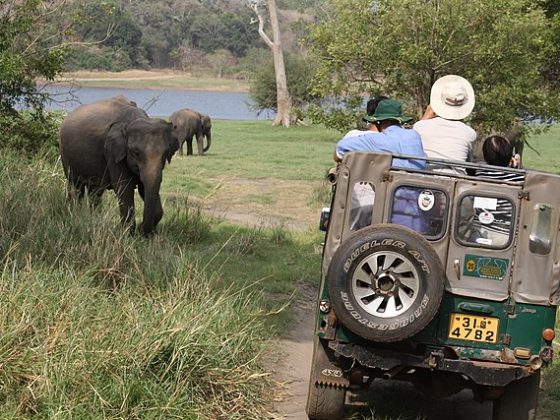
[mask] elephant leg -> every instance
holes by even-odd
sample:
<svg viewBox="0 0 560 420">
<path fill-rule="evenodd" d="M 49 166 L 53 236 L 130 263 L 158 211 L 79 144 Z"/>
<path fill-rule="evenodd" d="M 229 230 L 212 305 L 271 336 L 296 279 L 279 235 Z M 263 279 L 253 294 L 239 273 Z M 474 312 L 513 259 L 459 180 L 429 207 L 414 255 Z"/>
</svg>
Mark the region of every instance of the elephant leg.
<svg viewBox="0 0 560 420">
<path fill-rule="evenodd" d="M 193 138 L 191 135 L 191 137 L 186 139 L 187 147 L 187 155 L 193 155 Z"/>
<path fill-rule="evenodd" d="M 126 226 L 130 227 L 132 233 L 135 229 L 134 199 L 134 185 L 130 179 L 126 184 L 121 184 L 117 189 L 117 195 L 119 202 L 119 207 L 121 219 L 121 223 Z"/>
<path fill-rule="evenodd" d="M 202 156 L 204 152 L 204 147 L 203 142 L 204 136 L 200 135 L 201 136 L 197 135 L 196 137 L 197 141 L 197 151 L 199 156 Z"/>
<path fill-rule="evenodd" d="M 179 149 L 178 154 L 181 156 L 183 156 L 184 152 L 183 154 L 183 147 L 184 141 L 179 141 Z"/>
</svg>

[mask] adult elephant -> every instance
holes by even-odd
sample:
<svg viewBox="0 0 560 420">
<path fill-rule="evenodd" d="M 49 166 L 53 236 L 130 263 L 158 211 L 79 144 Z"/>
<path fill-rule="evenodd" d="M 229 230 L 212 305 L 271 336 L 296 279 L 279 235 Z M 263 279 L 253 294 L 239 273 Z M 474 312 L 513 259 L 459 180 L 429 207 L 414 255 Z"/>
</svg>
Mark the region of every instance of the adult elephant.
<svg viewBox="0 0 560 420">
<path fill-rule="evenodd" d="M 178 142 L 173 134 L 172 125 L 164 120 L 149 118 L 145 112 L 125 97 L 120 96 L 81 106 L 67 115 L 60 128 L 60 150 L 64 171 L 68 180 L 78 191 L 81 198 L 87 192 L 97 203 L 106 189 L 114 189 L 119 201 L 121 221 L 135 228 L 134 215 L 134 192 L 137 186 L 144 203 L 143 221 L 138 229 L 144 234 L 152 233 L 164 214 L 159 193 L 165 161 L 170 162 L 172 156 L 178 148 Z"/>
<path fill-rule="evenodd" d="M 175 133 L 179 141 L 179 155 L 183 155 L 183 143 L 187 143 L 187 155 L 193 155 L 193 137 L 196 137 L 198 156 L 209 150 L 211 143 L 211 119 L 208 115 L 200 113 L 192 109 L 184 108 L 173 113 L 170 118 Z M 205 148 L 203 142 L 205 136 L 207 140 L 207 144 Z"/>
</svg>

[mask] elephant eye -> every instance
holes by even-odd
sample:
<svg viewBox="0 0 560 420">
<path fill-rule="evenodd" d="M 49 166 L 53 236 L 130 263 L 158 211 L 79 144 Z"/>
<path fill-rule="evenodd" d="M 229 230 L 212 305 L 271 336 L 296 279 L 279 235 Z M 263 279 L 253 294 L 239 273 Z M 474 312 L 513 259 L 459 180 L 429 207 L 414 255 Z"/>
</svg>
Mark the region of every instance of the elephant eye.
<svg viewBox="0 0 560 420">
<path fill-rule="evenodd" d="M 130 152 L 131 156 L 136 159 L 139 160 L 141 159 L 141 155 L 140 151 L 139 151 L 135 149 L 131 149 Z"/>
</svg>

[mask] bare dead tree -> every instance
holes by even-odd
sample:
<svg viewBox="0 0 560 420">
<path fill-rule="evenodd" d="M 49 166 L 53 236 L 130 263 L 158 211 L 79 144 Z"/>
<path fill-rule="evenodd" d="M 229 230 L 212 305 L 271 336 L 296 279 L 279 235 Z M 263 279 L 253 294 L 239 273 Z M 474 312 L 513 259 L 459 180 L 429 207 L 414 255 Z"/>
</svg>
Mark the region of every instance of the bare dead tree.
<svg viewBox="0 0 560 420">
<path fill-rule="evenodd" d="M 290 126 L 293 119 L 291 115 L 292 107 L 292 101 L 289 93 L 284 62 L 283 52 L 278 21 L 276 4 L 276 0 L 266 0 L 266 7 L 269 13 L 270 28 L 272 32 L 272 41 L 265 31 L 265 19 L 263 15 L 263 10 L 265 7 L 265 0 L 248 0 L 249 5 L 256 15 L 258 22 L 258 31 L 259 35 L 271 50 L 273 55 L 277 92 L 277 113 L 273 125 L 282 125 L 286 127 Z"/>
</svg>

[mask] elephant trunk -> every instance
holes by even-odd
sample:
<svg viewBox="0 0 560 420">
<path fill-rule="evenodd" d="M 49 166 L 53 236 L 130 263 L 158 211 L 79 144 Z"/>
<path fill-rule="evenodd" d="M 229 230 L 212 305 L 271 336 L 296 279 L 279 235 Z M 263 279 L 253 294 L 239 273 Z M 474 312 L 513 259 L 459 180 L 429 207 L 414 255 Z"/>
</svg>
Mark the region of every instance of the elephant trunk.
<svg viewBox="0 0 560 420">
<path fill-rule="evenodd" d="M 145 174 L 141 178 L 144 188 L 144 207 L 143 220 L 140 229 L 141 233 L 147 235 L 152 233 L 163 216 L 163 211 L 159 192 L 162 179 L 162 165 L 160 167 Z"/>
<path fill-rule="evenodd" d="M 208 151 L 211 145 L 211 134 L 209 131 L 206 135 L 207 143 L 206 147 L 204 147 L 203 151 L 206 152 Z"/>
</svg>

